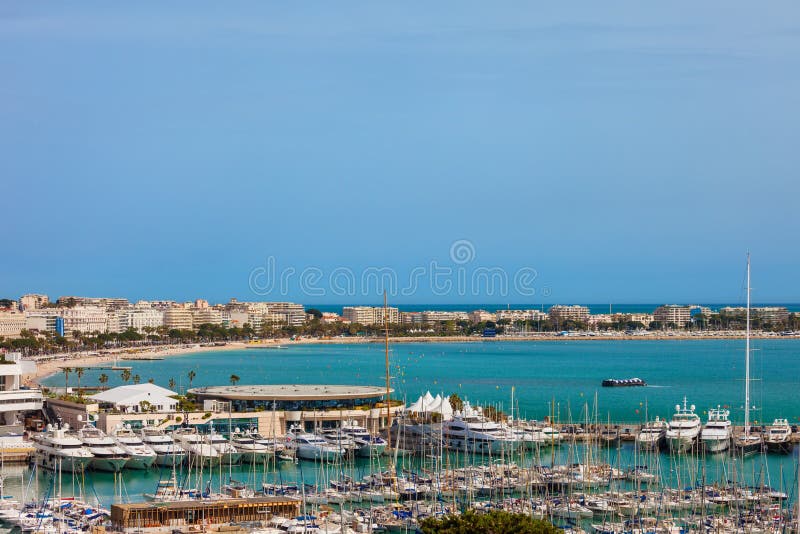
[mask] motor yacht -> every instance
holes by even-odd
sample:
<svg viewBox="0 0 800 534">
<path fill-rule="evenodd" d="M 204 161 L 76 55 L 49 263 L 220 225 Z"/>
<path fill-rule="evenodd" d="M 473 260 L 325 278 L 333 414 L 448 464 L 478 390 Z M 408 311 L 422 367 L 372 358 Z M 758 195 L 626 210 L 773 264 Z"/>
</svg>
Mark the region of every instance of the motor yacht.
<svg viewBox="0 0 800 534">
<path fill-rule="evenodd" d="M 701 420 L 695 413 L 695 405 L 688 406 L 686 397 L 684 397 L 683 406 L 679 405 L 675 407 L 676 412 L 670 420 L 666 434 L 666 438 L 670 451 L 674 453 L 682 453 L 691 449 L 697 440 L 701 430 Z"/>
<path fill-rule="evenodd" d="M 97 428 L 88 424 L 77 431 L 77 437 L 89 451 L 93 456 L 89 465 L 90 468 L 98 471 L 113 472 L 119 472 L 124 468 L 130 457 L 123 449 L 116 444 L 114 440 Z"/>
<path fill-rule="evenodd" d="M 730 445 L 732 433 L 732 427 L 729 419 L 730 411 L 726 409 L 722 409 L 719 406 L 715 409 L 708 410 L 708 421 L 701 431 L 700 440 L 705 451 L 709 453 L 718 453 L 728 450 Z"/>
</svg>

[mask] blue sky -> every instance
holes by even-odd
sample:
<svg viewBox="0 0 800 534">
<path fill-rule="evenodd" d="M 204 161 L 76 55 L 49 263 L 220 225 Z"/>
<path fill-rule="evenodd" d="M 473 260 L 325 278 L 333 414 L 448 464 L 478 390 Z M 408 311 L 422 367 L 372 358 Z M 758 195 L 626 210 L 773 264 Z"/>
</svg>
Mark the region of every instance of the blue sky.
<svg viewBox="0 0 800 534">
<path fill-rule="evenodd" d="M 376 301 L 369 273 L 391 269 L 400 289 L 391 295 L 394 302 L 632 302 L 741 301 L 745 250 L 752 251 L 756 301 L 800 301 L 797 215 L 800 121 L 800 6 L 795 2 L 773 2 L 768 10 L 748 2 L 586 3 L 385 2 L 83 3 L 11 1 L 0 5 L 0 171 L 5 219 L 1 240 L 0 296 L 16 297 L 25 292 L 186 299 L 291 299 L 307 302 Z M 479 268 L 503 273 L 511 287 L 516 272 L 536 272 L 525 293 L 491 294 Z M 431 289 L 431 261 L 468 281 L 464 291 Z M 257 281 L 273 264 L 289 281 L 267 292 Z M 352 296 L 331 290 L 331 278 L 344 271 L 357 285 Z M 449 253 L 457 240 L 469 241 L 468 262 L 456 263 Z M 428 273 L 408 284 L 420 267 Z"/>
</svg>

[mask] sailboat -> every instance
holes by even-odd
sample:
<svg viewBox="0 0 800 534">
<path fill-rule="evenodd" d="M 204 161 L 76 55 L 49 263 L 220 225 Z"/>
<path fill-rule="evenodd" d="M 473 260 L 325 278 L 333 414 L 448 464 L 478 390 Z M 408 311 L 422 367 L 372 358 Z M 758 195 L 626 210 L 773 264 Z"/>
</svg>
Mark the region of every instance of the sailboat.
<svg viewBox="0 0 800 534">
<path fill-rule="evenodd" d="M 750 300 L 751 296 L 750 277 L 750 256 L 748 252 L 747 259 L 747 289 L 746 327 L 745 366 L 745 388 L 744 411 L 744 431 L 734 437 L 733 441 L 736 451 L 742 455 L 749 455 L 761 451 L 763 444 L 763 440 L 760 434 L 751 433 L 750 422 L 750 380 Z"/>
</svg>

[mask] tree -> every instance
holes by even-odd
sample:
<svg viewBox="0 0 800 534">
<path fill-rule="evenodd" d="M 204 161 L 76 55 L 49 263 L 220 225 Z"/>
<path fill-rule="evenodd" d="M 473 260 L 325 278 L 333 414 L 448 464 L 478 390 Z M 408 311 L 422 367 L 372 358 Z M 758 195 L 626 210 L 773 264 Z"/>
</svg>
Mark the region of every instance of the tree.
<svg viewBox="0 0 800 534">
<path fill-rule="evenodd" d="M 121 373 L 121 379 L 126 383 L 131 380 L 132 374 L 131 376 L 131 371 L 128 369 L 124 369 Z"/>
<path fill-rule="evenodd" d="M 516 514 L 503 511 L 493 511 L 483 514 L 478 514 L 472 511 L 459 515 L 450 515 L 439 517 L 430 517 L 423 520 L 420 524 L 420 528 L 423 534 L 460 534 L 464 533 L 485 534 L 557 534 L 562 532 L 549 522 L 532 518 L 524 514 Z"/>
<path fill-rule="evenodd" d="M 463 402 L 457 393 L 452 393 L 448 399 L 450 404 L 454 411 L 459 411 L 463 409 Z"/>
<path fill-rule="evenodd" d="M 154 377 L 153 379 L 152 377 L 148 379 L 148 383 L 153 384 L 154 384 Z"/>
<path fill-rule="evenodd" d="M 104 386 L 108 381 L 109 379 L 108 375 L 104 373 L 102 373 L 99 377 L 98 379 L 100 384 Z"/>
<path fill-rule="evenodd" d="M 70 367 L 65 367 L 61 369 L 65 376 L 65 395 L 66 395 L 68 388 L 68 378 L 73 369 Z"/>
<path fill-rule="evenodd" d="M 196 372 L 194 370 L 190 370 L 187 375 L 189 380 L 189 388 L 191 388 L 192 384 L 193 381 L 196 376 Z"/>
<path fill-rule="evenodd" d="M 176 385 L 176 382 L 174 378 L 170 378 L 168 382 L 169 389 L 174 390 Z"/>
<path fill-rule="evenodd" d="M 86 369 L 83 367 L 77 367 L 74 369 L 77 377 L 77 386 L 80 396 L 80 385 L 81 379 L 84 374 Z"/>
<path fill-rule="evenodd" d="M 322 318 L 322 313 L 319 309 L 313 308 L 309 308 L 311 309 L 306 310 L 307 315 L 311 315 L 315 318 L 314 319 L 318 320 Z"/>
<path fill-rule="evenodd" d="M 229 379 L 231 384 L 235 386 L 238 382 L 240 379 L 240 377 L 235 374 L 232 374 Z"/>
<path fill-rule="evenodd" d="M 140 376 L 141 375 L 137 374 L 133 376 L 133 380 L 134 384 L 139 384 L 141 380 Z"/>
</svg>

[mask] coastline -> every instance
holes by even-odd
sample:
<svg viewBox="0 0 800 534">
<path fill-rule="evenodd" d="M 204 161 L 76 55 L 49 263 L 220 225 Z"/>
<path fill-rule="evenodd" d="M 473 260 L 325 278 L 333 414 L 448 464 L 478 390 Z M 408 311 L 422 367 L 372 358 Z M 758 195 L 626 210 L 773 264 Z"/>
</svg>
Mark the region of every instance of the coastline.
<svg viewBox="0 0 800 534">
<path fill-rule="evenodd" d="M 347 337 L 343 338 L 304 338 L 294 339 L 284 338 L 265 340 L 257 342 L 227 342 L 223 345 L 182 344 L 137 348 L 133 347 L 105 350 L 100 354 L 96 351 L 87 351 L 49 354 L 33 358 L 37 365 L 37 371 L 35 375 L 26 376 L 24 382 L 26 386 L 38 386 L 42 380 L 55 374 L 68 363 L 70 367 L 90 367 L 111 363 L 116 359 L 133 360 L 149 360 L 155 358 L 165 358 L 199 353 L 249 349 L 269 349 L 280 346 L 318 344 L 322 345 L 384 343 L 385 339 L 381 337 Z M 553 334 L 541 335 L 490 337 L 464 336 L 449 336 L 389 337 L 390 343 L 436 343 L 501 342 L 611 341 L 669 340 L 678 341 L 709 340 L 737 340 L 746 338 L 744 332 L 726 332 L 713 335 L 709 334 L 641 335 L 557 335 Z M 753 334 L 750 339 L 800 339 L 795 336 L 781 336 L 761 334 Z"/>
</svg>

